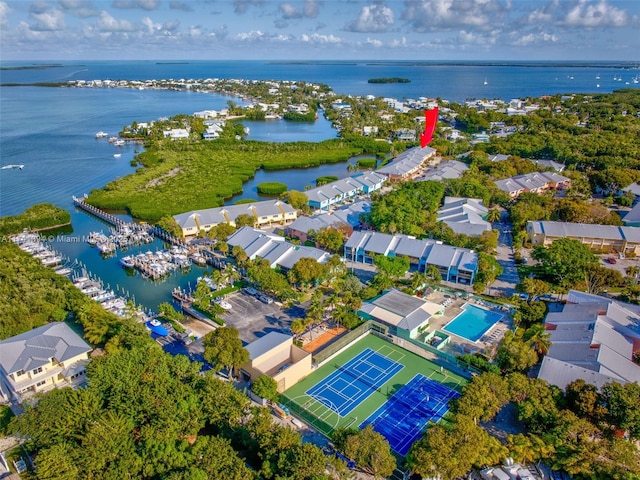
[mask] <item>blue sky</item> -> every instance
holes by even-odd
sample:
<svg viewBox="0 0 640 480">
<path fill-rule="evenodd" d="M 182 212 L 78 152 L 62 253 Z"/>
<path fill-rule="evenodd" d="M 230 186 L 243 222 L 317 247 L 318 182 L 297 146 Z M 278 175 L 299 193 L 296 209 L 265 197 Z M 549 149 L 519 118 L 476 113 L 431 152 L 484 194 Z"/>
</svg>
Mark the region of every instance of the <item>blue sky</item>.
<svg viewBox="0 0 640 480">
<path fill-rule="evenodd" d="M 640 0 L 405 0 L 401 1 L 309 0 L 272 1 L 263 0 L 0 0 L 0 60 L 185 59 L 352 59 L 403 60 L 640 60 Z"/>
</svg>

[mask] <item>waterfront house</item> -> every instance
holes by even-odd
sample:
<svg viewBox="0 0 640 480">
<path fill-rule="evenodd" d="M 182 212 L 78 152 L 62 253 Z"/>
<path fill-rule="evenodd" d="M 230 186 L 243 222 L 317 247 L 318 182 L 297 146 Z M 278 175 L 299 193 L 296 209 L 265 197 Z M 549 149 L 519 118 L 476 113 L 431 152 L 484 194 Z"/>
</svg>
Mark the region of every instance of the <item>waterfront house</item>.
<svg viewBox="0 0 640 480">
<path fill-rule="evenodd" d="M 312 369 L 312 354 L 293 344 L 293 336 L 277 332 L 271 332 L 252 342 L 245 347 L 249 354 L 249 361 L 241 366 L 240 371 L 245 380 L 253 382 L 262 375 L 266 375 L 274 379 L 277 384 L 277 391 L 281 393 L 292 386 L 311 373 Z"/>
<path fill-rule="evenodd" d="M 0 344 L 0 388 L 8 397 L 13 398 L 19 402 L 31 395 L 52 389 L 82 383 L 86 366 L 89 362 L 88 354 L 93 349 L 64 322 L 53 322 L 4 340 Z"/>
<path fill-rule="evenodd" d="M 419 271 L 426 271 L 429 265 L 435 266 L 445 281 L 469 285 L 473 283 L 478 267 L 478 255 L 472 250 L 445 245 L 441 242 L 430 239 L 418 239 L 404 235 L 391 235 L 379 232 L 361 231 L 355 231 L 344 245 L 344 258 L 354 262 L 372 264 L 375 255 L 393 256 L 405 256 L 409 258 L 410 268 Z"/>
<path fill-rule="evenodd" d="M 267 200 L 267 201 L 205 209 L 182 213 L 173 217 L 182 230 L 184 237 L 196 235 L 201 231 L 206 232 L 218 224 L 225 223 L 235 226 L 235 221 L 239 215 L 245 214 L 251 216 L 254 220 L 254 226 L 259 227 L 276 224 L 285 225 L 297 219 L 297 211 L 288 204 L 278 200 Z"/>
<path fill-rule="evenodd" d="M 371 200 L 364 200 L 343 206 L 330 213 L 323 213 L 308 217 L 304 216 L 297 219 L 285 228 L 285 235 L 298 239 L 303 243 L 308 240 L 309 232 L 317 232 L 324 228 L 330 227 L 339 230 L 344 233 L 346 237 L 350 237 L 354 229 L 359 227 L 361 223 L 360 219 L 361 215 L 370 212 L 371 204 Z"/>
<path fill-rule="evenodd" d="M 589 224 L 546 221 L 528 221 L 526 228 L 527 234 L 534 245 L 548 246 L 556 240 L 562 238 L 569 238 L 577 240 L 592 249 L 608 252 L 615 251 L 623 253 L 629 253 L 640 254 L 640 228 L 635 227 Z"/>
<path fill-rule="evenodd" d="M 381 175 L 377 172 L 368 172 L 341 179 L 303 192 L 307 195 L 309 206 L 314 209 L 327 210 L 334 205 L 343 203 L 349 200 L 353 200 L 362 194 L 370 194 L 380 189 L 386 180 L 385 176 Z"/>
<path fill-rule="evenodd" d="M 552 344 L 542 362 L 538 377 L 563 389 L 571 382 L 580 379 L 599 388 L 605 384 L 614 381 L 623 384 L 640 381 L 640 366 L 633 362 L 633 355 L 640 351 L 640 307 L 596 295 L 570 290 L 562 312 L 548 312 L 544 325 Z"/>
<path fill-rule="evenodd" d="M 395 158 L 388 164 L 377 170 L 377 173 L 387 176 L 392 180 L 406 180 L 412 178 L 426 162 L 436 155 L 436 150 L 430 147 L 413 147 L 403 152 Z"/>
<path fill-rule="evenodd" d="M 388 326 L 390 334 L 407 339 L 415 339 L 428 327 L 430 318 L 434 316 L 441 316 L 444 312 L 444 307 L 435 303 L 407 294 L 393 288 L 380 295 L 363 303 L 357 315 L 367 320 L 374 320 Z"/>
<path fill-rule="evenodd" d="M 172 140 L 188 139 L 189 137 L 189 131 L 186 129 L 172 129 L 163 132 L 165 138 L 169 138 Z"/>
</svg>

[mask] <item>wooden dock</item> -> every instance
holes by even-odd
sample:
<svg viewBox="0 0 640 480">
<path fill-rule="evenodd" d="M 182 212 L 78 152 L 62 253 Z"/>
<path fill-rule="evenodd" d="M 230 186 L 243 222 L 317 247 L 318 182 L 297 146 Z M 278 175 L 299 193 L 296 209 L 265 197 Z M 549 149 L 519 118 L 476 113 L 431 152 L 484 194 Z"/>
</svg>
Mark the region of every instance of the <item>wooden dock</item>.
<svg viewBox="0 0 640 480">
<path fill-rule="evenodd" d="M 165 231 L 157 225 L 153 226 L 146 224 L 142 224 L 130 222 L 126 222 L 121 219 L 98 208 L 87 203 L 86 202 L 87 195 L 80 197 L 73 196 L 73 201 L 75 206 L 119 229 L 128 228 L 133 231 L 145 231 L 153 236 L 173 245 L 182 246 L 188 246 L 183 240 L 172 235 Z"/>
</svg>

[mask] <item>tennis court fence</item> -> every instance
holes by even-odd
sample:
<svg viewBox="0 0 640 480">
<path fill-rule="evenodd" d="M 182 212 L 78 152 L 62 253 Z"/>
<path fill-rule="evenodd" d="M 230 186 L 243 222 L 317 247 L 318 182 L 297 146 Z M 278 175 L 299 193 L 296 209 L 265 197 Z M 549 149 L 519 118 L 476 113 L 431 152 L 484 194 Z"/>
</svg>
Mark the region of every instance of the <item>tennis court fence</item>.
<svg viewBox="0 0 640 480">
<path fill-rule="evenodd" d="M 334 342 L 325 348 L 313 355 L 313 360 L 314 364 L 320 367 L 347 348 L 355 341 L 361 337 L 366 335 L 371 331 L 387 333 L 388 328 L 373 321 L 367 321 L 350 331 L 346 333 Z"/>
<path fill-rule="evenodd" d="M 334 428 L 321 420 L 311 412 L 301 405 L 292 400 L 282 398 L 281 400 L 283 404 L 289 408 L 290 412 L 313 427 L 328 438 L 330 438 Z"/>
</svg>

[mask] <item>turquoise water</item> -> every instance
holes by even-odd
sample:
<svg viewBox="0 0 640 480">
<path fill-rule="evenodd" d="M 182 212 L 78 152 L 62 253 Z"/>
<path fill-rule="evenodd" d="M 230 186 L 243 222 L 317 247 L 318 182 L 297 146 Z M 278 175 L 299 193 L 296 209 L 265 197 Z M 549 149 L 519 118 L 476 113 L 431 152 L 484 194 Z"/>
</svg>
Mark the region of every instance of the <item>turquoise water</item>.
<svg viewBox="0 0 640 480">
<path fill-rule="evenodd" d="M 463 312 L 450 321 L 443 329 L 445 331 L 474 342 L 478 340 L 496 323 L 502 318 L 502 315 L 467 303 L 463 308 Z"/>
</svg>

